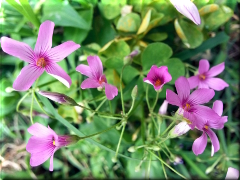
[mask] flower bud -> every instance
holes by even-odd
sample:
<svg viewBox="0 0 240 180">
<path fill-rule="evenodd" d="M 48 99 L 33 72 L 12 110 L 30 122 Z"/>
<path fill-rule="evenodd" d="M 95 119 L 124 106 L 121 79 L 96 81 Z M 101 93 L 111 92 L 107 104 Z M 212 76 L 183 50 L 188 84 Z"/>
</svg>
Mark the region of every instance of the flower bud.
<svg viewBox="0 0 240 180">
<path fill-rule="evenodd" d="M 130 146 L 132 147 L 128 148 L 128 151 L 131 152 L 135 152 L 136 150 L 135 146 Z"/>
<path fill-rule="evenodd" d="M 159 110 L 159 114 L 163 115 L 167 114 L 168 103 L 167 99 L 166 101 L 165 99 Z"/>
<path fill-rule="evenodd" d="M 160 147 L 156 146 L 152 146 L 151 149 L 155 151 L 159 151 L 160 149 Z"/>
<path fill-rule="evenodd" d="M 174 138 L 182 135 L 189 131 L 191 129 L 187 122 L 184 121 L 180 123 L 179 124 L 174 126 L 170 131 L 168 135 L 169 138 Z"/>
<path fill-rule="evenodd" d="M 137 50 L 133 50 L 135 51 L 132 51 L 129 55 L 124 57 L 123 61 L 124 65 L 130 65 L 132 63 L 133 57 L 137 56 L 139 53 L 139 51 Z"/>
<path fill-rule="evenodd" d="M 54 92 L 42 91 L 38 91 L 39 94 L 48 98 L 52 100 L 61 104 L 74 106 L 78 105 L 73 99 L 63 94 Z"/>
<path fill-rule="evenodd" d="M 131 93 L 131 96 L 133 100 L 135 100 L 137 96 L 138 90 L 138 89 L 137 85 L 135 85 Z"/>
</svg>

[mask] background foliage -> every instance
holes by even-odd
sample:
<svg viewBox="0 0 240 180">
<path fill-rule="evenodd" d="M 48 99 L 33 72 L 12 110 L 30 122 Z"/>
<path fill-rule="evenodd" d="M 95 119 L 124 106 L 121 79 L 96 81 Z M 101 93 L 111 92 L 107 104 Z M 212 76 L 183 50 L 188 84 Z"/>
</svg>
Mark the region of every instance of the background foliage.
<svg viewBox="0 0 240 180">
<path fill-rule="evenodd" d="M 142 138 L 145 134 L 146 126 L 149 126 L 149 119 L 145 99 L 146 84 L 142 80 L 146 75 L 153 64 L 167 66 L 173 80 L 164 87 L 155 110 L 156 112 L 165 98 L 166 89 L 174 89 L 175 80 L 180 76 L 188 77 L 194 74 L 192 66 L 198 67 L 199 59 L 208 59 L 213 66 L 225 61 L 226 69 L 219 77 L 223 79 L 230 85 L 224 91 L 216 92 L 214 99 L 209 103 L 210 107 L 215 100 L 220 99 L 224 102 L 224 114 L 229 117 L 224 129 L 217 132 L 221 149 L 211 158 L 210 153 L 211 149 L 210 143 L 202 155 L 195 156 L 191 150 L 193 141 L 200 135 L 199 131 L 191 131 L 180 138 L 168 140 L 166 144 L 171 152 L 171 157 L 161 154 L 164 160 L 187 178 L 224 178 L 228 167 L 234 167 L 239 169 L 239 85 L 239 45 L 239 5 L 237 0 L 194 0 L 201 16 L 202 24 L 197 26 L 177 12 L 168 0 L 146 0 L 142 1 L 134 0 L 103 0 L 99 2 L 95 0 L 73 0 L 69 1 L 53 0 L 49 1 L 41 0 L 19 0 L 19 2 L 12 0 L 2 1 L 0 13 L 1 34 L 26 43 L 34 47 L 37 38 L 38 28 L 42 21 L 50 20 L 55 23 L 53 47 L 69 39 L 81 45 L 81 48 L 59 63 L 71 77 L 73 83 L 69 89 L 44 72 L 39 81 L 39 89 L 63 93 L 73 98 L 78 102 L 96 109 L 101 102 L 101 93 L 95 89 L 87 90 L 80 89 L 80 84 L 85 78 L 75 71 L 75 66 L 81 63 L 86 64 L 87 55 L 99 55 L 105 68 L 105 73 L 109 82 L 119 87 L 120 72 L 123 65 L 123 58 L 129 54 L 132 50 L 137 49 L 141 52 L 134 60 L 131 66 L 125 68 L 123 76 L 124 97 L 126 109 L 131 107 L 131 90 L 137 83 L 138 87 L 137 106 L 129 119 L 120 149 L 121 156 L 116 164 L 111 161 L 121 133 L 115 129 L 91 139 L 87 139 L 67 148 L 63 148 L 56 152 L 54 158 L 54 172 L 48 172 L 49 161 L 35 168 L 31 168 L 29 164 L 30 155 L 26 152 L 25 147 L 30 135 L 27 130 L 30 124 L 29 117 L 29 112 L 31 97 L 25 99 L 21 107 L 21 113 L 16 112 L 16 104 L 25 93 L 12 91 L 11 86 L 25 63 L 1 52 L 1 92 L 0 106 L 1 146 L 1 178 L 84 178 L 144 178 L 148 167 L 148 162 L 143 161 L 139 172 L 134 171 L 144 157 L 141 149 L 133 153 L 126 151 L 130 146 L 142 144 Z M 67 134 L 74 133 L 81 136 L 91 134 L 103 130 L 112 125 L 114 120 L 107 119 L 93 114 L 88 111 L 52 103 L 40 96 L 46 111 L 51 112 L 56 119 L 52 119 L 43 115 L 36 102 L 34 102 L 34 122 L 39 122 L 45 125 L 49 125 L 59 134 Z M 151 162 L 150 178 L 165 178 L 160 161 L 155 160 Z M 99 110 L 121 113 L 120 94 L 112 101 L 112 110 L 107 101 Z M 170 123 L 167 119 L 162 120 L 161 133 L 165 130 Z M 167 167 L 166 170 L 169 178 L 180 178 Z M 76 129 L 64 127 L 63 118 L 72 124 Z M 176 156 L 183 159 L 183 164 L 173 165 Z M 156 93 L 151 86 L 148 95 L 154 100 Z M 168 114 L 176 111 L 175 107 L 169 105 Z M 124 16 L 129 8 L 125 5 L 131 5 L 133 10 Z M 97 97 L 96 101 L 90 100 Z"/>
</svg>

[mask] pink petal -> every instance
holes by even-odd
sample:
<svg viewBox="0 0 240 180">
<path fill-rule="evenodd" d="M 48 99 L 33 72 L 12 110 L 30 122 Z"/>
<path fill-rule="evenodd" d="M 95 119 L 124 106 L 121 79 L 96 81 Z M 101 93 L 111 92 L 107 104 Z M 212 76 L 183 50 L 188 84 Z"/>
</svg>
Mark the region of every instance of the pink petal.
<svg viewBox="0 0 240 180">
<path fill-rule="evenodd" d="M 215 152 L 217 152 L 220 148 L 219 142 L 217 137 L 215 133 L 210 129 L 205 129 L 206 134 L 207 133 L 211 140 L 212 144 L 212 151 L 211 156 L 213 156 Z"/>
<path fill-rule="evenodd" d="M 106 83 L 105 84 L 105 90 L 106 96 L 108 100 L 112 100 L 114 97 L 118 95 L 118 89 L 114 86 L 110 84 Z"/>
<path fill-rule="evenodd" d="M 168 102 L 170 104 L 178 106 L 181 106 L 181 103 L 178 95 L 176 94 L 171 90 L 167 89 L 166 92 L 166 99 Z"/>
<path fill-rule="evenodd" d="M 93 75 L 90 67 L 86 65 L 81 64 L 76 67 L 76 71 L 80 72 L 80 73 L 89 77 L 89 78 L 93 78 Z"/>
<path fill-rule="evenodd" d="M 181 122 L 177 125 L 174 127 L 174 134 L 177 134 L 175 135 L 180 136 L 188 132 L 190 129 L 189 124 L 188 126 L 187 122 L 183 121 Z"/>
<path fill-rule="evenodd" d="M 46 66 L 46 72 L 52 76 L 57 79 L 61 82 L 66 86 L 69 88 L 70 87 L 72 82 L 70 77 L 59 65 L 55 63 L 52 63 Z"/>
<path fill-rule="evenodd" d="M 54 154 L 59 148 L 56 147 L 54 150 L 54 151 L 50 159 L 50 162 L 49 171 L 53 171 L 54 168 L 53 161 Z"/>
<path fill-rule="evenodd" d="M 191 122 L 192 123 L 188 124 L 192 130 L 195 128 L 196 125 L 200 130 L 204 125 L 204 121 L 203 123 L 202 120 L 200 122 L 199 118 L 198 118 L 192 113 L 187 112 L 189 111 L 184 111 L 183 114 L 184 118 L 185 118 Z"/>
<path fill-rule="evenodd" d="M 53 141 L 53 137 L 51 134 L 50 136 L 46 137 L 48 136 L 42 137 L 38 137 L 34 136 L 30 137 L 26 146 L 26 150 L 30 153 L 36 153 L 44 151 L 44 150 L 50 148 L 48 147 L 53 147 L 54 149 Z"/>
<path fill-rule="evenodd" d="M 218 100 L 216 100 L 213 104 L 212 110 L 213 109 L 220 117 L 222 115 L 223 111 L 223 105 L 222 101 Z"/>
<path fill-rule="evenodd" d="M 82 82 L 81 87 L 82 89 L 95 88 L 100 87 L 101 86 L 98 81 L 97 81 L 94 79 L 88 78 L 86 79 Z"/>
<path fill-rule="evenodd" d="M 159 109 L 159 114 L 165 115 L 166 113 L 167 115 L 168 101 L 166 100 L 165 99 Z"/>
<path fill-rule="evenodd" d="M 203 74 L 208 72 L 210 64 L 209 66 L 209 64 L 208 60 L 204 59 L 203 59 L 199 61 L 199 70 L 198 68 L 199 74 Z"/>
<path fill-rule="evenodd" d="M 3 51 L 8 54 L 16 57 L 20 59 L 29 63 L 35 64 L 35 56 L 33 51 L 30 46 L 22 42 L 17 41 L 9 38 L 7 37 L 2 37 L 1 40 L 1 46 Z"/>
<path fill-rule="evenodd" d="M 209 87 L 207 83 L 206 84 L 206 80 L 202 81 L 201 79 L 199 82 L 198 89 L 209 89 Z"/>
<path fill-rule="evenodd" d="M 217 91 L 220 91 L 224 89 L 224 88 L 229 86 L 225 81 L 219 78 L 209 78 L 208 80 L 207 78 L 207 83 L 209 87 Z"/>
<path fill-rule="evenodd" d="M 49 158 L 53 155 L 54 151 L 54 150 L 56 147 L 54 146 L 50 146 L 52 147 L 45 147 L 47 148 L 43 151 L 36 153 L 32 153 L 31 156 L 30 160 L 30 164 L 32 167 L 37 166 L 43 163 Z"/>
<path fill-rule="evenodd" d="M 29 127 L 28 130 L 29 133 L 34 136 L 40 137 L 44 137 L 55 136 L 56 133 L 54 131 L 54 133 L 46 127 L 42 125 L 39 123 L 35 123 Z"/>
<path fill-rule="evenodd" d="M 213 77 L 221 73 L 225 68 L 225 63 L 223 63 L 225 62 L 221 63 L 213 67 L 209 70 L 207 74 L 209 77 Z"/>
<path fill-rule="evenodd" d="M 18 91 L 25 91 L 29 89 L 35 81 L 44 71 L 44 69 L 39 67 L 35 65 L 29 64 L 22 69 L 20 73 L 16 79 L 13 84 L 13 88 Z"/>
<path fill-rule="evenodd" d="M 157 71 L 158 73 L 158 67 L 155 65 L 153 65 L 150 69 L 150 70 L 147 75 L 147 77 L 143 79 L 145 83 L 146 82 L 149 83 L 149 84 L 153 84 L 156 78 L 157 77 L 158 77 Z M 161 72 L 158 74 L 161 75 Z M 148 79 L 148 82 L 147 81 Z"/>
<path fill-rule="evenodd" d="M 188 81 L 185 77 L 180 77 L 176 80 L 175 84 L 175 88 L 176 87 L 179 98 L 182 104 L 183 103 L 187 100 L 190 94 L 190 87 Z"/>
<path fill-rule="evenodd" d="M 197 25 L 201 24 L 201 21 L 199 13 L 197 8 L 194 3 L 190 0 L 170 0 L 170 1 L 175 7 L 179 12 L 191 20 Z"/>
<path fill-rule="evenodd" d="M 87 60 L 90 68 L 95 79 L 100 80 L 98 79 L 102 76 L 103 72 L 103 68 L 102 63 L 99 57 L 97 56 L 88 56 Z"/>
<path fill-rule="evenodd" d="M 75 43 L 76 42 L 70 41 L 69 41 L 62 43 L 62 44 L 55 47 L 51 49 L 47 52 L 47 56 L 49 59 L 50 60 L 55 61 L 53 62 L 58 62 L 62 60 L 73 52 L 79 48 L 80 48 L 80 45 Z"/>
<path fill-rule="evenodd" d="M 189 97 L 188 102 L 192 105 L 203 104 L 208 102 L 213 98 L 215 94 L 214 90 L 210 89 L 196 89 L 198 90 L 193 91 Z"/>
<path fill-rule="evenodd" d="M 50 21 L 46 20 L 48 21 L 43 22 L 40 26 L 39 30 L 38 37 L 35 47 L 34 52 L 39 56 L 40 56 L 44 55 L 47 51 L 51 49 L 52 45 L 52 38 L 54 27 L 54 23 Z"/>
<path fill-rule="evenodd" d="M 192 89 L 198 86 L 199 82 L 199 77 L 197 76 L 199 75 L 190 77 L 187 79 L 189 83 L 190 89 Z"/>
<path fill-rule="evenodd" d="M 235 169 L 236 168 L 229 167 L 227 172 L 225 180 L 226 179 L 237 180 L 239 177 L 239 170 Z"/>
<path fill-rule="evenodd" d="M 204 131 L 203 134 L 198 138 L 194 141 L 192 148 L 193 151 L 196 156 L 200 154 L 202 154 L 206 147 L 207 143 L 207 136 Z"/>
</svg>

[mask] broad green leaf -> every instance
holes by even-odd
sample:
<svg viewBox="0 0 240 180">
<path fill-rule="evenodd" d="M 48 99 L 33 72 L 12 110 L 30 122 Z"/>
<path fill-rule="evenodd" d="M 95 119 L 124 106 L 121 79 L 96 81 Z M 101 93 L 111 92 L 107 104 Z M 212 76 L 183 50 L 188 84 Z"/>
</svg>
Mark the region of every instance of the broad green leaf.
<svg viewBox="0 0 240 180">
<path fill-rule="evenodd" d="M 123 66 L 123 59 L 122 59 L 118 57 L 110 57 L 112 58 L 108 58 L 105 62 L 105 64 L 104 64 L 106 68 L 115 69 L 121 69 Z"/>
<path fill-rule="evenodd" d="M 136 32 L 138 29 L 140 25 L 141 21 L 140 16 L 138 14 L 134 13 L 130 13 L 125 16 L 121 17 L 118 21 L 117 25 L 117 29 L 124 32 Z"/>
<path fill-rule="evenodd" d="M 148 26 L 146 32 L 145 30 L 144 34 L 148 34 L 146 33 L 148 32 L 153 28 L 159 25 L 159 23 L 162 19 L 164 16 L 164 14 L 158 13 L 153 13 L 152 11 L 152 15 L 151 20 Z"/>
<path fill-rule="evenodd" d="M 77 123 L 77 124 L 80 123 L 81 119 L 81 117 L 78 117 L 78 113 L 76 112 L 75 108 L 74 108 L 70 106 L 60 105 L 58 109 L 58 112 L 63 118 L 68 119 L 72 122 Z"/>
<path fill-rule="evenodd" d="M 168 35 L 167 33 L 152 33 L 147 35 L 144 37 L 153 41 L 162 41 L 166 39 L 167 39 Z"/>
<path fill-rule="evenodd" d="M 53 21 L 56 24 L 54 25 L 65 26 L 76 27 L 81 29 L 88 30 L 91 28 L 91 25 L 84 20 L 75 10 L 72 6 L 63 2 L 64 3 L 59 3 L 52 1 L 46 1 L 44 5 L 43 12 L 42 21 L 49 20 Z"/>
<path fill-rule="evenodd" d="M 111 57 L 115 57 L 122 58 L 130 54 L 130 48 L 129 46 L 125 41 L 121 40 L 116 40 L 112 42 L 111 42 L 109 46 L 106 47 L 108 48 L 102 49 L 100 50 L 99 53 L 104 55 L 109 58 Z"/>
<path fill-rule="evenodd" d="M 98 6 L 102 14 L 106 19 L 110 20 L 115 18 L 120 15 L 121 11 L 121 7 L 119 5 L 115 4 L 105 4 L 101 2 L 102 3 L 98 3 Z"/>
<path fill-rule="evenodd" d="M 140 34 L 146 31 L 149 25 L 151 17 L 151 11 L 153 10 L 149 9 L 144 18 L 138 30 L 137 34 Z"/>
<path fill-rule="evenodd" d="M 187 47 L 192 49 L 198 47 L 203 41 L 203 35 L 201 31 L 193 24 L 188 22 L 181 19 L 182 20 L 175 19 L 174 23 L 175 29 L 178 35 L 186 46 Z"/>
<path fill-rule="evenodd" d="M 168 59 L 172 56 L 172 50 L 167 44 L 156 42 L 158 43 L 153 43 L 147 46 L 147 48 L 143 51 L 142 56 L 141 58 L 142 62 L 143 71 L 149 71 L 152 65 L 158 65 L 162 62 L 166 61 Z"/>
<path fill-rule="evenodd" d="M 211 4 L 207 5 L 203 7 L 199 10 L 199 14 L 202 16 L 207 14 L 210 13 L 211 13 L 219 9 L 219 6 L 216 4 Z"/>
<path fill-rule="evenodd" d="M 226 22 L 232 17 L 233 13 L 232 9 L 228 8 L 230 7 L 224 6 L 220 6 L 220 8 L 216 11 L 215 11 L 212 13 L 206 15 L 206 18 L 204 15 L 205 24 L 205 28 L 211 31 L 218 28 L 220 26 Z"/>
</svg>

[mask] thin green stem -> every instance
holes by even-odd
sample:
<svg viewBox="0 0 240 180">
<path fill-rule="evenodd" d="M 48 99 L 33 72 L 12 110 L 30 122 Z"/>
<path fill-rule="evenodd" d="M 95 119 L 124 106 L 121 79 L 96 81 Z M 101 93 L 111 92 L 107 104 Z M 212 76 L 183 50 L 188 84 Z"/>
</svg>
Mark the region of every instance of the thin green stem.
<svg viewBox="0 0 240 180">
<path fill-rule="evenodd" d="M 135 103 L 135 99 L 133 99 L 133 101 L 129 111 L 128 110 L 127 116 L 130 114 L 133 109 Z"/>
<path fill-rule="evenodd" d="M 88 138 L 101 134 L 110 130 L 114 128 L 122 122 L 120 122 L 112 126 L 111 127 L 99 132 L 92 134 L 88 136 L 80 137 L 81 139 L 80 140 Z"/>
<path fill-rule="evenodd" d="M 121 133 L 117 147 L 114 159 L 116 162 L 117 158 L 117 157 L 119 149 L 123 135 L 125 128 L 126 124 L 124 124 L 122 129 Z"/>
<path fill-rule="evenodd" d="M 149 101 L 148 94 L 149 87 L 147 83 L 146 94 L 146 100 L 149 111 L 150 111 L 151 108 L 150 107 Z"/>
<path fill-rule="evenodd" d="M 172 155 L 171 151 L 169 149 L 166 145 L 167 144 L 163 143 L 165 148 L 166 148 L 170 155 Z"/>
<path fill-rule="evenodd" d="M 168 127 L 161 135 L 162 137 L 165 133 L 166 134 L 167 131 L 172 128 L 172 127 L 175 123 L 175 121 L 173 121 Z"/>
<path fill-rule="evenodd" d="M 158 130 L 158 127 L 156 122 L 154 118 L 151 116 L 151 119 L 153 123 L 155 128 Z"/>
<path fill-rule="evenodd" d="M 148 152 L 149 152 L 153 155 L 161 162 L 170 169 L 184 179 L 188 179 L 187 178 L 178 172 L 166 163 L 159 157 L 152 152 L 148 150 Z"/>
<path fill-rule="evenodd" d="M 122 107 L 123 115 L 125 115 L 125 109 L 124 105 L 123 96 L 122 83 L 122 79 L 123 71 L 125 67 L 125 64 L 122 68 L 120 76 L 120 87 L 121 99 Z"/>
<path fill-rule="evenodd" d="M 154 114 L 157 116 L 159 116 L 163 118 L 168 119 L 175 121 L 176 121 L 176 118 L 175 118 L 171 116 L 164 115 L 158 114 Z"/>
<path fill-rule="evenodd" d="M 168 153 L 163 149 L 161 149 L 168 158 L 170 159 L 170 155 L 168 155 Z"/>
<path fill-rule="evenodd" d="M 32 88 L 32 98 L 30 108 L 30 115 L 29 113 L 31 122 L 33 125 L 33 120 L 32 115 L 33 107 L 34 97 L 33 93 L 34 95 L 34 90 Z"/>
<path fill-rule="evenodd" d="M 19 101 L 16 107 L 16 111 L 19 112 L 19 108 L 22 102 L 31 92 L 27 92 Z"/>
<path fill-rule="evenodd" d="M 147 171 L 146 175 L 146 179 L 150 179 L 150 173 L 151 163 L 151 159 L 152 155 L 150 153 L 150 161 L 149 162 Z"/>
<path fill-rule="evenodd" d="M 154 110 L 154 109 L 157 103 L 159 95 L 160 92 L 158 90 L 157 93 L 156 98 L 153 105 L 151 109 L 152 109 L 153 112 Z"/>
<path fill-rule="evenodd" d="M 164 165 L 162 162 L 161 160 L 161 162 L 162 167 L 164 174 L 165 178 L 168 179 Z M 160 159 L 162 159 L 161 156 L 160 152 L 158 150 L 158 155 Z"/>
</svg>

